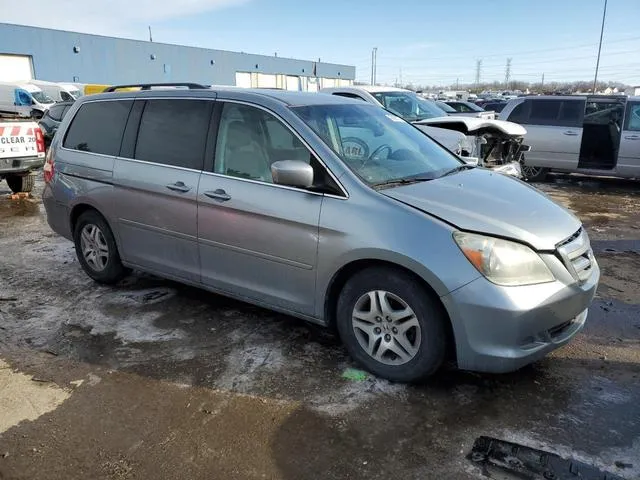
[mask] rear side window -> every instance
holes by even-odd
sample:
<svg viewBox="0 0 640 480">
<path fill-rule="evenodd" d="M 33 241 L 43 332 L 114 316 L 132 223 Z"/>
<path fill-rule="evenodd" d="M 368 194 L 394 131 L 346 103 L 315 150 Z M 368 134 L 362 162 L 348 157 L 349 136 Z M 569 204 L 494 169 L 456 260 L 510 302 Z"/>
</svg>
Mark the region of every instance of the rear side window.
<svg viewBox="0 0 640 480">
<path fill-rule="evenodd" d="M 509 121 L 521 124 L 527 124 L 528 122 L 529 107 L 531 102 L 525 101 L 518 104 L 512 111 L 508 117 L 508 121 Z M 487 103 L 484 107 L 487 111 L 491 110 L 495 111 L 495 104 Z"/>
<path fill-rule="evenodd" d="M 567 100 L 562 102 L 560 112 L 558 119 L 557 125 L 568 127 L 581 127 L 584 119 L 585 103 L 584 101 L 574 100 Z"/>
<path fill-rule="evenodd" d="M 213 102 L 202 100 L 179 99 L 163 100 L 148 100 L 142 114 L 135 151 L 135 159 L 199 170 L 203 170 L 204 155 L 206 142 Z"/>
<path fill-rule="evenodd" d="M 114 156 L 119 154 L 123 131 L 133 102 L 128 100 L 90 102 L 82 105 L 73 119 L 65 137 L 63 144 L 65 148 Z"/>
<path fill-rule="evenodd" d="M 556 125 L 559 115 L 562 102 L 554 100 L 536 100 L 531 102 L 531 111 L 528 124 L 539 125 Z"/>
<path fill-rule="evenodd" d="M 61 121 L 64 112 L 65 106 L 63 105 L 54 105 L 48 110 L 48 114 L 53 120 L 57 121 Z"/>
</svg>

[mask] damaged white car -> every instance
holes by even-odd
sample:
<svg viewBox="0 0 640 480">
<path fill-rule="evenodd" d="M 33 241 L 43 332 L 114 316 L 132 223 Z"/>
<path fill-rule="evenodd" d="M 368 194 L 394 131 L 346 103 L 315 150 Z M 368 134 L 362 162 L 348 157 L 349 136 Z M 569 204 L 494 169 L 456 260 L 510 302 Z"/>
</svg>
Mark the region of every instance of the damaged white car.
<svg viewBox="0 0 640 480">
<path fill-rule="evenodd" d="M 527 130 L 519 124 L 506 121 L 458 116 L 449 116 L 434 103 L 419 96 L 411 91 L 392 87 L 372 86 L 352 86 L 348 87 L 324 88 L 321 92 L 360 100 L 379 105 L 403 119 L 412 123 L 450 150 L 459 155 L 469 163 L 493 169 L 518 177 L 522 177 L 520 165 L 523 153 L 530 149 L 522 143 Z M 452 143 L 451 133 L 457 133 L 456 143 Z"/>
</svg>

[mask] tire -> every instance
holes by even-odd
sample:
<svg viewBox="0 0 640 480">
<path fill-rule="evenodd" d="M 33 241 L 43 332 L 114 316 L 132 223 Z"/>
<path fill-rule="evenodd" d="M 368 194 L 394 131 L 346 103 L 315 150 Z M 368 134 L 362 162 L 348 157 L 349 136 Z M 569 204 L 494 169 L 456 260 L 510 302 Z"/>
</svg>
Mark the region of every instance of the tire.
<svg viewBox="0 0 640 480">
<path fill-rule="evenodd" d="M 35 175 L 29 174 L 25 175 L 11 175 L 6 177 L 6 181 L 9 187 L 13 193 L 28 193 L 32 191 L 35 183 Z"/>
<path fill-rule="evenodd" d="M 525 165 L 524 159 L 521 164 L 522 174 L 524 179 L 528 182 L 543 182 L 546 178 L 547 174 L 549 173 L 549 169 L 544 167 L 534 167 Z"/>
<path fill-rule="evenodd" d="M 122 265 L 113 234 L 107 223 L 99 213 L 92 209 L 81 214 L 76 223 L 74 231 L 74 241 L 77 258 L 86 274 L 97 282 L 105 284 L 115 284 L 128 274 L 129 270 Z M 84 249 L 89 255 L 83 254 Z"/>
<path fill-rule="evenodd" d="M 401 382 L 414 382 L 430 376 L 438 370 L 445 358 L 447 343 L 447 335 L 445 326 L 448 319 L 437 299 L 413 278 L 409 275 L 391 268 L 377 267 L 363 270 L 348 280 L 339 297 L 337 308 L 337 326 L 339 334 L 350 356 L 369 372 L 392 381 Z M 414 315 L 407 315 L 406 305 Z M 378 359 L 367 352 L 367 347 L 371 350 Z M 385 301 L 386 308 L 378 308 Z M 395 351 L 403 353 L 402 358 Z M 388 317 L 384 312 L 392 312 Z M 373 300 L 378 302 L 374 307 Z M 383 317 L 375 313 L 382 313 Z M 360 320 L 354 318 L 356 314 Z"/>
</svg>

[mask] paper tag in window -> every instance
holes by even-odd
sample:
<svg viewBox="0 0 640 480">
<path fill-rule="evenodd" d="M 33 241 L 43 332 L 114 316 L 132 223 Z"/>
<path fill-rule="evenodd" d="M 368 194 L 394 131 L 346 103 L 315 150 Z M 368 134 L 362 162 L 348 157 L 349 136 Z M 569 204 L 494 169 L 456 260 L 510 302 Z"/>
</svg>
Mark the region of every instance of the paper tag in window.
<svg viewBox="0 0 640 480">
<path fill-rule="evenodd" d="M 386 117 L 395 122 L 402 122 L 404 121 L 400 118 L 394 115 L 390 114 L 385 114 Z"/>
</svg>

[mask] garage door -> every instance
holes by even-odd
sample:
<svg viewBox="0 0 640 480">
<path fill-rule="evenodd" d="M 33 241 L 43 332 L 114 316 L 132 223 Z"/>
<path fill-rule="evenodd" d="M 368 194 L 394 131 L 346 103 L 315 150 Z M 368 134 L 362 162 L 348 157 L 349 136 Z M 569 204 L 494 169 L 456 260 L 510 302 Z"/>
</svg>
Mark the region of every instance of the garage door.
<svg viewBox="0 0 640 480">
<path fill-rule="evenodd" d="M 247 72 L 236 72 L 236 86 L 244 88 L 251 88 L 252 86 L 251 77 L 251 73 Z"/>
<path fill-rule="evenodd" d="M 0 81 L 33 80 L 32 56 L 12 55 L 0 54 Z"/>
</svg>

